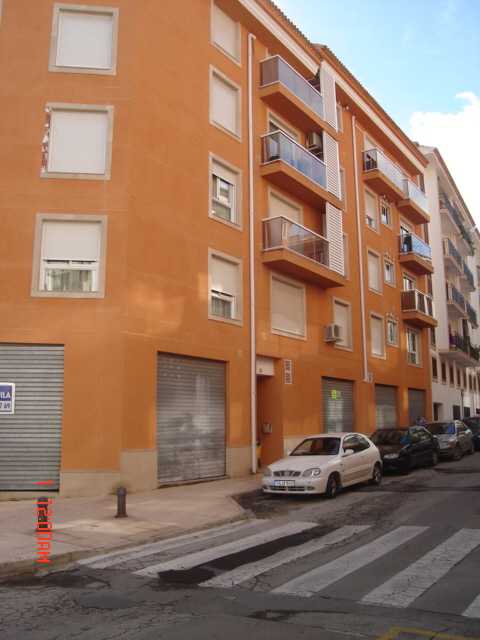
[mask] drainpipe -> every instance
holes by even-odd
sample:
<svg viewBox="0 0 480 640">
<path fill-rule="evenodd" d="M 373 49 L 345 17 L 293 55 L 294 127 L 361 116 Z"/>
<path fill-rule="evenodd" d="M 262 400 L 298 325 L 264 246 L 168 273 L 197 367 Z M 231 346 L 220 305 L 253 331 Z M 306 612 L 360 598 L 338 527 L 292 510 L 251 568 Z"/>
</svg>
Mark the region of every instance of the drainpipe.
<svg viewBox="0 0 480 640">
<path fill-rule="evenodd" d="M 359 191 L 359 185 L 357 159 L 356 130 L 356 117 L 352 114 L 352 137 L 354 164 L 354 176 L 355 188 L 356 210 L 357 233 L 358 253 L 358 268 L 360 283 L 360 297 L 361 313 L 360 317 L 361 321 L 362 343 L 363 367 L 363 382 L 369 382 L 368 373 L 367 347 L 365 317 L 365 299 L 364 280 L 363 247 L 362 224 L 359 202 L 360 202 Z"/>
<path fill-rule="evenodd" d="M 251 424 L 251 469 L 253 475 L 257 472 L 257 455 L 256 451 L 257 433 L 257 403 L 256 380 L 256 318 L 255 295 L 255 235 L 254 178 L 254 149 L 253 92 L 253 47 L 255 36 L 249 32 L 248 39 L 248 166 L 249 174 L 248 178 L 249 190 L 249 278 L 250 300 L 250 391 L 251 397 L 250 402 L 251 414 L 250 418 Z"/>
</svg>

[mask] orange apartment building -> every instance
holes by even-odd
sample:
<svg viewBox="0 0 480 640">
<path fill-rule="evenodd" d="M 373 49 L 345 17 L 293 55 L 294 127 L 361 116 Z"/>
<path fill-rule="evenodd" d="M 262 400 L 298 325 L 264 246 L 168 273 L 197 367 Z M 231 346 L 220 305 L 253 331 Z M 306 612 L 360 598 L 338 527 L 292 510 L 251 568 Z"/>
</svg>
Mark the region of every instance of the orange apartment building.
<svg viewBox="0 0 480 640">
<path fill-rule="evenodd" d="M 436 325 L 427 279 L 432 270 L 427 236 L 428 208 L 420 186 L 427 160 L 326 46 L 313 46 L 269 0 L 189 0 L 187 21 L 184 4 L 167 0 L 124 0 L 71 2 L 4 0 L 0 26 L 0 91 L 2 95 L 0 199 L 0 319 L 0 391 L 8 399 L 0 403 L 0 490 L 7 496 L 36 490 L 38 481 L 53 480 L 49 488 L 65 496 L 105 494 L 122 484 L 137 492 L 163 484 L 246 474 L 278 457 L 308 433 L 348 430 L 370 433 L 379 425 L 407 424 L 423 414 L 430 419 L 431 395 L 428 329 Z"/>
</svg>

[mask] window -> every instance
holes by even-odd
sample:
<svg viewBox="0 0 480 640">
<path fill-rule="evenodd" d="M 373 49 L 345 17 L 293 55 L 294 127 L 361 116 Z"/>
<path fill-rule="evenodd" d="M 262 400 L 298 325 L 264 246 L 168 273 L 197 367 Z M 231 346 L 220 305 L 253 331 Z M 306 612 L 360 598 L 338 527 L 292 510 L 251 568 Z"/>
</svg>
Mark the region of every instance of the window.
<svg viewBox="0 0 480 640">
<path fill-rule="evenodd" d="M 351 306 L 347 303 L 338 300 L 334 300 L 334 310 L 333 308 L 334 323 L 342 327 L 342 339 L 336 342 L 335 346 L 346 348 L 352 348 L 351 315 Z"/>
<path fill-rule="evenodd" d="M 398 325 L 397 321 L 391 318 L 387 318 L 387 344 L 394 346 L 398 346 Z"/>
<path fill-rule="evenodd" d="M 302 207 L 296 203 L 275 192 L 271 191 L 269 193 L 269 208 L 268 213 L 269 217 L 283 216 L 301 224 L 303 219 Z"/>
<path fill-rule="evenodd" d="M 385 200 L 381 198 L 380 205 L 380 213 L 382 225 L 383 224 L 387 226 L 392 226 L 392 216 L 391 209 L 389 203 Z"/>
<path fill-rule="evenodd" d="M 467 380 L 466 373 L 464 370 L 463 375 L 463 386 L 465 390 L 467 386 Z"/>
<path fill-rule="evenodd" d="M 442 361 L 441 364 L 441 371 L 442 383 L 445 384 L 447 383 L 447 372 L 446 363 Z"/>
<path fill-rule="evenodd" d="M 377 231 L 378 225 L 378 217 L 377 202 L 376 197 L 369 192 L 365 190 L 365 208 L 366 222 L 369 227 Z"/>
<path fill-rule="evenodd" d="M 395 267 L 393 262 L 386 258 L 384 258 L 384 279 L 386 283 L 392 286 L 395 286 Z"/>
<path fill-rule="evenodd" d="M 405 291 L 414 290 L 415 288 L 415 280 L 406 274 L 403 274 L 403 290 Z"/>
<path fill-rule="evenodd" d="M 109 74 L 116 74 L 116 60 L 118 17 L 118 9 L 92 6 L 63 4 L 55 4 L 54 10 L 49 69 L 55 72 Z"/>
<path fill-rule="evenodd" d="M 209 317 L 212 319 L 241 323 L 242 315 L 242 265 L 241 260 L 231 257 L 215 251 L 209 250 L 209 269 L 210 291 L 209 297 L 210 309 Z"/>
<path fill-rule="evenodd" d="M 420 365 L 420 334 L 412 329 L 407 329 L 406 335 L 407 337 L 407 360 L 409 364 Z"/>
<path fill-rule="evenodd" d="M 372 355 L 379 357 L 385 357 L 384 330 L 383 318 L 372 314 L 370 318 L 371 344 L 371 351 Z"/>
<path fill-rule="evenodd" d="M 46 129 L 43 145 L 43 158 L 41 176 L 59 178 L 110 179 L 111 152 L 111 141 L 113 121 L 113 107 L 89 105 L 59 104 L 48 104 L 47 109 L 47 118 Z"/>
<path fill-rule="evenodd" d="M 305 287 L 295 281 L 278 277 L 272 275 L 271 284 L 271 322 L 272 332 L 292 337 L 306 337 L 306 332 L 305 319 L 306 315 L 305 306 Z"/>
<path fill-rule="evenodd" d="M 35 241 L 34 269 L 32 284 L 32 295 L 46 297 L 104 297 L 105 236 L 106 220 L 105 216 L 46 214 L 38 214 Z"/>
<path fill-rule="evenodd" d="M 381 292 L 380 263 L 380 259 L 379 255 L 372 252 L 368 250 L 368 283 L 370 289 L 376 292 Z"/>
<path fill-rule="evenodd" d="M 341 195 L 341 199 L 343 203 L 343 210 L 346 211 L 347 207 L 346 179 L 345 170 L 343 167 L 342 167 L 340 167 L 340 179 Z"/>
<path fill-rule="evenodd" d="M 456 373 L 457 371 L 457 387 L 461 388 L 461 373 L 459 369 L 457 367 Z"/>
<path fill-rule="evenodd" d="M 240 61 L 240 46 L 241 42 L 240 37 L 240 24 L 235 21 L 214 3 L 212 5 L 212 42 L 217 46 L 225 53 L 236 61 Z"/>
<path fill-rule="evenodd" d="M 273 132 L 279 130 L 283 132 L 298 142 L 300 137 L 298 132 L 282 120 L 277 116 L 269 112 L 268 121 L 268 131 Z"/>
<path fill-rule="evenodd" d="M 432 357 L 432 377 L 435 381 L 436 380 L 438 379 L 438 375 L 437 360 L 435 357 Z"/>
<path fill-rule="evenodd" d="M 223 163 L 216 159 L 211 158 L 211 198 L 210 215 L 214 217 L 238 226 L 241 222 L 240 190 L 240 172 Z"/>
<path fill-rule="evenodd" d="M 342 107 L 338 102 L 336 106 L 337 120 L 337 129 L 339 132 L 343 132 L 343 111 Z"/>
<path fill-rule="evenodd" d="M 449 368 L 449 382 L 450 386 L 454 386 L 455 384 L 454 369 L 453 365 L 450 365 Z"/>
<path fill-rule="evenodd" d="M 211 68 L 210 118 L 212 123 L 240 138 L 240 88 L 234 84 L 218 71 Z"/>
</svg>

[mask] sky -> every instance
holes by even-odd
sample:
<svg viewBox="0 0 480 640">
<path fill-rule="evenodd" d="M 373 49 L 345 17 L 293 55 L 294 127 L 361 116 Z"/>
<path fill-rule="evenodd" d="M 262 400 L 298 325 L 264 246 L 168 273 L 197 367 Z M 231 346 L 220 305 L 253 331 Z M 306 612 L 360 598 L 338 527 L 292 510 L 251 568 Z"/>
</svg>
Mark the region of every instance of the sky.
<svg viewBox="0 0 480 640">
<path fill-rule="evenodd" d="M 414 140 L 426 145 L 438 147 L 479 227 L 480 221 L 480 0 L 274 0 L 279 7 L 312 42 L 326 44 L 341 60 L 403 130 Z"/>
</svg>

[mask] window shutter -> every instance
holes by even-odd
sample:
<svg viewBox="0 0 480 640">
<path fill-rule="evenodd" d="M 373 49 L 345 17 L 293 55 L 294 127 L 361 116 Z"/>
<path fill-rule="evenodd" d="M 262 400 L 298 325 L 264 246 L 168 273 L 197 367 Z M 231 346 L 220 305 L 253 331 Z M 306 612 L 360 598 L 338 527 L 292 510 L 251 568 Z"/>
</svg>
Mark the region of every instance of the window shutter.
<svg viewBox="0 0 480 640">
<path fill-rule="evenodd" d="M 296 222 L 302 223 L 302 216 L 300 207 L 298 207 L 288 202 L 275 193 L 271 192 L 269 199 L 269 217 L 284 216 Z"/>
<path fill-rule="evenodd" d="M 277 330 L 300 335 L 305 335 L 304 289 L 285 281 L 272 278 L 271 310 L 272 316 L 272 328 Z"/>
<path fill-rule="evenodd" d="M 337 110 L 336 89 L 334 77 L 326 69 L 323 63 L 320 70 L 321 89 L 324 105 L 325 121 L 329 124 L 337 131 Z"/>
<path fill-rule="evenodd" d="M 380 290 L 380 262 L 379 257 L 371 253 L 368 253 L 368 270 L 369 284 L 370 288 L 376 290 Z"/>
<path fill-rule="evenodd" d="M 43 222 L 42 229 L 42 258 L 46 260 L 66 260 L 89 261 L 98 261 L 100 252 L 101 226 L 99 222 L 85 222 L 48 220 Z"/>
<path fill-rule="evenodd" d="M 233 57 L 238 60 L 239 56 L 239 52 L 238 23 L 236 22 L 216 5 L 214 3 L 213 8 L 213 14 L 212 18 L 213 22 L 213 34 L 214 42 Z"/>
<path fill-rule="evenodd" d="M 218 76 L 214 74 L 212 80 L 213 84 L 212 91 L 212 117 L 214 121 L 233 133 L 237 133 L 238 123 L 237 113 L 238 91 Z"/>
<path fill-rule="evenodd" d="M 114 20 L 113 14 L 70 10 L 61 8 L 58 15 L 58 29 L 56 65 L 82 68 L 103 69 L 110 69 L 112 65 L 113 36 Z"/>
<path fill-rule="evenodd" d="M 371 331 L 372 349 L 372 353 L 376 355 L 384 355 L 383 327 L 383 323 L 381 319 L 375 317 L 371 317 Z"/>
<path fill-rule="evenodd" d="M 342 212 L 328 203 L 326 203 L 326 236 L 329 243 L 329 268 L 344 276 L 345 271 L 344 266 L 344 249 Z"/>
<path fill-rule="evenodd" d="M 366 190 L 365 195 L 365 204 L 366 214 L 370 217 L 375 219 L 376 220 L 377 219 L 376 200 L 374 196 L 368 192 Z"/>
<path fill-rule="evenodd" d="M 237 297 L 239 293 L 239 265 L 236 263 L 230 262 L 218 256 L 213 255 L 211 258 L 211 289 Z"/>
<path fill-rule="evenodd" d="M 323 134 L 324 142 L 323 144 L 324 148 L 324 155 L 326 167 L 326 174 L 327 190 L 338 198 L 341 199 L 341 186 L 340 173 L 339 158 L 338 143 L 328 133 L 324 132 Z"/>
<path fill-rule="evenodd" d="M 218 161 L 212 160 L 212 173 L 219 177 L 236 186 L 238 174 L 234 172 L 229 169 L 224 165 L 217 162 Z"/>
<path fill-rule="evenodd" d="M 334 302 L 334 323 L 340 325 L 342 328 L 342 340 L 337 342 L 338 345 L 343 346 L 348 346 L 350 342 L 350 307 L 346 305 L 339 302 Z"/>
</svg>

